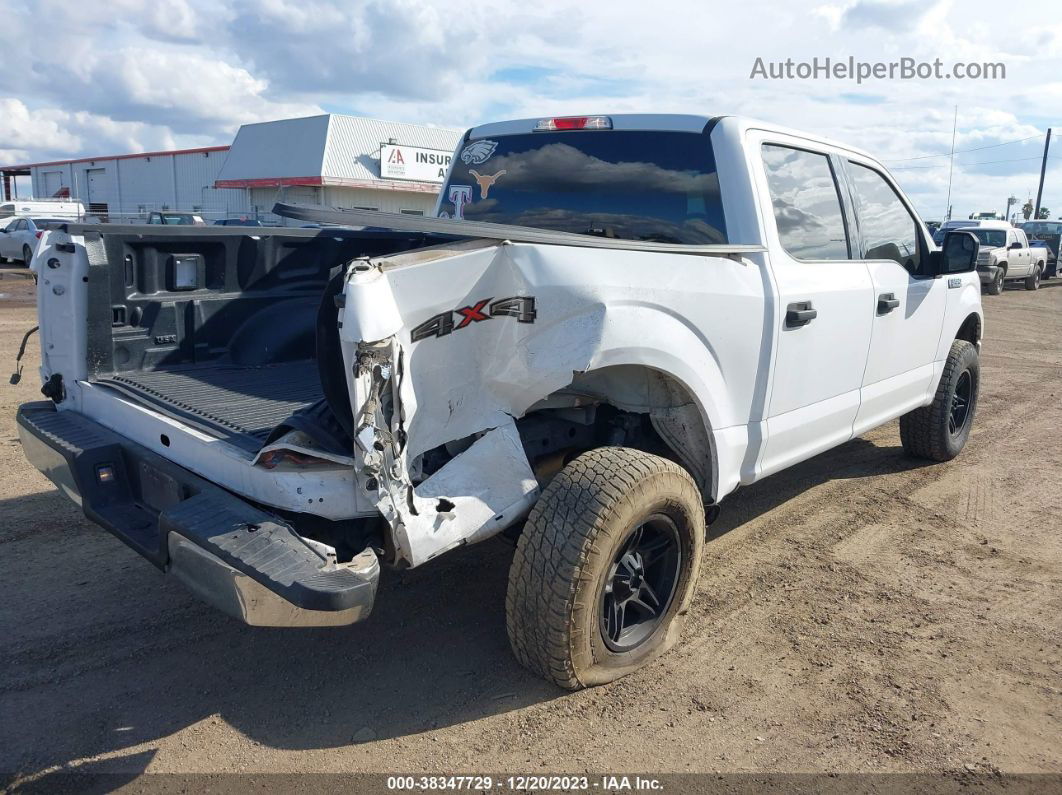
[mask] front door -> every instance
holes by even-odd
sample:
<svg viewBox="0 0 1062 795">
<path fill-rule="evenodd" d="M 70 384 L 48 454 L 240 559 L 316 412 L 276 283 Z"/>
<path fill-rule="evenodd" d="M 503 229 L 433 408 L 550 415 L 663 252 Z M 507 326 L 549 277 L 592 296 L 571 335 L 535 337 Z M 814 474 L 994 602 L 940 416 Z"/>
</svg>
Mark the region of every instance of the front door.
<svg viewBox="0 0 1062 795">
<path fill-rule="evenodd" d="M 947 301 L 948 278 L 934 278 L 929 269 L 929 247 L 924 227 L 886 176 L 873 165 L 848 160 L 845 164 L 856 218 L 860 253 L 866 263 L 874 285 L 873 327 L 869 354 L 862 384 L 861 403 L 854 431 L 857 435 L 923 404 L 932 385 L 934 368 Z"/>
</svg>

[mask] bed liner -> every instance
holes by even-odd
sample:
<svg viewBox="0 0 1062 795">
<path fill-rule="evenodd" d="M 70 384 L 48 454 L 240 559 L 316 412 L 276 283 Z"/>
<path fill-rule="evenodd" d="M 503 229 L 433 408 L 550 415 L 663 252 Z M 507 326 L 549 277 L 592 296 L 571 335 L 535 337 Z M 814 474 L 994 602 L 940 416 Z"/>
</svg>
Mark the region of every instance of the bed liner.
<svg viewBox="0 0 1062 795">
<path fill-rule="evenodd" d="M 260 449 L 273 429 L 297 411 L 308 407 L 320 400 L 323 395 L 316 361 L 302 360 L 261 366 L 204 365 L 114 374 L 94 379 L 94 383 L 108 387 L 170 416 L 253 453 Z"/>
</svg>

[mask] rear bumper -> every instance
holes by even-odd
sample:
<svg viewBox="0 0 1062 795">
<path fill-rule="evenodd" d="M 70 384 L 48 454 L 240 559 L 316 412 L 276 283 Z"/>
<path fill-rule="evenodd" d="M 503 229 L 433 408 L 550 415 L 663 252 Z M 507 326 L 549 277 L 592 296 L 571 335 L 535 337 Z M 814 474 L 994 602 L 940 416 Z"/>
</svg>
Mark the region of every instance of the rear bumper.
<svg viewBox="0 0 1062 795">
<path fill-rule="evenodd" d="M 336 565 L 322 545 L 308 543 L 281 519 L 260 509 L 72 410 L 59 412 L 51 402 L 23 403 L 16 416 L 25 456 L 65 494 L 81 506 L 86 515 L 164 571 L 176 577 L 201 598 L 235 618 L 256 626 L 329 626 L 350 624 L 366 617 L 372 609 L 379 575 L 379 563 L 373 551 L 365 550 L 348 563 Z"/>
</svg>

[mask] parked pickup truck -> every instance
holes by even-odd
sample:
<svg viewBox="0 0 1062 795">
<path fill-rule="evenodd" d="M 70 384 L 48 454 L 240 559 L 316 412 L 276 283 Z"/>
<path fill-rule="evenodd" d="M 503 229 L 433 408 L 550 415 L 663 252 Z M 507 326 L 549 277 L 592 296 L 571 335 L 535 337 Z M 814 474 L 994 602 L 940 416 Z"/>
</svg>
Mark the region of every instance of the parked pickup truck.
<svg viewBox="0 0 1062 795">
<path fill-rule="evenodd" d="M 977 271 L 989 294 L 998 295 L 1002 293 L 1006 280 L 1022 279 L 1027 290 L 1038 290 L 1045 271 L 1048 252 L 1044 247 L 1030 247 L 1025 231 L 1005 222 L 983 222 L 979 227 L 966 229 L 979 240 L 980 250 L 977 259 Z"/>
<path fill-rule="evenodd" d="M 860 151 L 802 133 L 732 117 L 629 115 L 510 121 L 469 129 L 457 150 L 434 218 L 277 205 L 275 213 L 331 226 L 312 230 L 73 225 L 47 234 L 37 255 L 44 401 L 22 405 L 17 419 L 26 454 L 84 513 L 214 606 L 253 625 L 346 625 L 369 614 L 382 568 L 421 567 L 449 550 L 503 533 L 517 540 L 506 607 L 511 645 L 522 664 L 566 689 L 598 684 L 631 672 L 676 642 L 694 590 L 710 519 L 723 496 L 899 417 L 901 444 L 910 455 L 946 462 L 967 442 L 977 405 L 982 315 L 973 236 L 953 231 L 939 250 L 882 163 Z"/>
<path fill-rule="evenodd" d="M 1062 221 L 1054 221 L 1043 220 L 1022 222 L 1018 225 L 1026 234 L 1033 249 L 1039 248 L 1048 250 L 1041 252 L 1046 258 L 1046 268 L 1043 274 L 1043 278 L 1053 278 L 1058 275 L 1058 262 L 1059 252 L 1062 247 Z"/>
</svg>

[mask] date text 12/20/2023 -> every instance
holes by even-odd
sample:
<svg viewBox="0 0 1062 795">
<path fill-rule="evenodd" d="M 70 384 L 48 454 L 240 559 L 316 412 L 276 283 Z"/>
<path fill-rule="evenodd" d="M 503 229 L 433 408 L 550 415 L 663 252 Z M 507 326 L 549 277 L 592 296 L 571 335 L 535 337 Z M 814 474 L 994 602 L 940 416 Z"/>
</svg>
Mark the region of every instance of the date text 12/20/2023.
<svg viewBox="0 0 1062 795">
<path fill-rule="evenodd" d="M 501 776 L 471 775 L 429 775 L 425 776 L 397 775 L 388 776 L 386 784 L 388 790 L 401 791 L 441 791 L 450 790 L 480 792 L 495 790 L 526 791 L 584 791 L 597 790 L 607 792 L 638 791 L 658 791 L 663 788 L 659 778 L 622 775 L 606 775 L 592 778 L 584 775 L 517 775 Z"/>
</svg>

